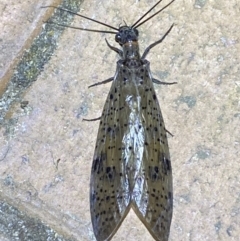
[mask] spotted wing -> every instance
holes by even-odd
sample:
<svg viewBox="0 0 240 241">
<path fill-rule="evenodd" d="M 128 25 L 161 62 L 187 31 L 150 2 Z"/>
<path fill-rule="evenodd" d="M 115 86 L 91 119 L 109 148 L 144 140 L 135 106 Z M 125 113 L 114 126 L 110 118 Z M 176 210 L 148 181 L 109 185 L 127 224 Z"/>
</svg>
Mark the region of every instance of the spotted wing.
<svg viewBox="0 0 240 241">
<path fill-rule="evenodd" d="M 144 130 L 142 135 L 144 139 L 142 158 L 138 172 L 135 176 L 135 180 L 131 180 L 135 184 L 134 189 L 131 195 L 132 205 L 135 212 L 147 228 L 155 240 L 162 241 L 167 241 L 169 234 L 172 215 L 172 174 L 170 158 L 166 132 L 163 119 L 160 108 L 153 85 L 151 74 L 147 63 L 142 70 L 141 76 L 144 76 L 143 83 L 138 89 L 141 97 L 141 117 L 140 119 Z M 137 77 L 140 73 L 138 71 L 136 75 Z M 137 152 L 141 152 L 140 147 Z"/>
<path fill-rule="evenodd" d="M 132 206 L 138 216 L 145 225 L 156 240 L 166 241 L 168 237 L 172 213 L 172 188 L 171 167 L 165 129 L 160 109 L 153 86 L 148 64 L 147 60 L 144 65 L 138 68 L 129 69 L 118 63 L 117 72 L 103 110 L 98 134 L 91 175 L 90 194 L 90 201 L 92 222 L 95 235 L 98 241 L 110 240 L 117 230 Z"/>
<path fill-rule="evenodd" d="M 121 71 L 117 67 L 117 71 L 115 76 L 103 110 L 100 122 L 93 161 L 91 173 L 90 190 L 90 204 L 92 224 L 95 236 L 98 241 L 110 240 L 117 230 L 130 209 L 130 197 L 129 180 L 126 171 L 126 166 L 123 159 L 125 158 L 123 153 L 125 153 L 124 147 L 122 142 L 127 128 L 126 124 L 130 111 L 127 107 L 122 93 L 122 88 L 124 85 L 124 79 Z"/>
</svg>

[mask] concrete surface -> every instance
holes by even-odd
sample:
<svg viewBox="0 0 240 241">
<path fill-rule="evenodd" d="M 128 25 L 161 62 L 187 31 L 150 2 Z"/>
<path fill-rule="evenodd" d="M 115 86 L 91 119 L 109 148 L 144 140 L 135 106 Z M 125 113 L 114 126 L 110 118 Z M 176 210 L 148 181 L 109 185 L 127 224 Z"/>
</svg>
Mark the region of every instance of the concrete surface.
<svg viewBox="0 0 240 241">
<path fill-rule="evenodd" d="M 43 5 L 58 5 L 61 1 L 35 1 L 25 3 L 2 0 L 0 4 L 1 21 L 0 54 L 1 81 L 0 86 L 2 96 L 0 110 L 2 115 L 0 143 L 0 201 L 13 209 L 13 220 L 17 220 L 17 212 L 21 213 L 22 221 L 32 219 L 44 224 L 46 230 L 50 229 L 63 240 L 95 240 L 91 227 L 88 196 L 90 171 L 98 124 L 93 122 L 83 122 L 82 118 L 99 118 L 110 84 L 88 89 L 89 85 L 108 78 L 114 75 L 117 58 L 116 54 L 107 48 L 104 38 L 116 46 L 113 35 L 95 33 L 66 29 L 57 41 L 57 48 L 44 66 L 44 70 L 36 74 L 37 78 L 16 93 L 10 81 L 25 49 L 31 48 L 35 37 L 39 35 L 42 27 L 42 21 L 51 16 L 53 11 L 39 8 Z M 161 107 L 167 128 L 174 136 L 169 138 L 174 180 L 174 213 L 169 241 L 240 240 L 240 179 L 239 156 L 240 79 L 240 42 L 240 5 L 238 0 L 192 1 L 176 0 L 169 8 L 147 23 L 139 28 L 141 52 L 151 43 L 157 40 L 165 33 L 172 23 L 177 24 L 162 44 L 152 50 L 148 56 L 153 74 L 164 81 L 178 81 L 176 86 L 156 86 Z M 131 24 L 157 1 L 102 1 L 88 0 L 81 5 L 81 13 L 117 27 L 125 21 Z M 112 240 L 152 240 L 150 234 L 131 211 Z M 105 29 L 103 27 L 76 17 L 72 24 L 88 28 Z M 22 239 L 17 235 L 13 236 L 9 234 L 14 225 L 0 235 L 0 240 L 34 240 L 26 236 Z M 36 233 L 35 229 L 27 225 L 28 233 Z M 30 58 L 25 61 L 28 65 L 34 64 Z M 162 6 L 168 2 L 163 1 Z"/>
</svg>

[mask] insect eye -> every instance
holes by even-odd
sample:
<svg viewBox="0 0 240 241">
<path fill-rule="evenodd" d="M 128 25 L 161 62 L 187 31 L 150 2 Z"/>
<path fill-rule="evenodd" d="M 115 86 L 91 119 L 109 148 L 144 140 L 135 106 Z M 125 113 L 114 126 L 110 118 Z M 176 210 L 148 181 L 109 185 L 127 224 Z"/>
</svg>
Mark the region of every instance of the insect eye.
<svg viewBox="0 0 240 241">
<path fill-rule="evenodd" d="M 121 35 L 120 34 L 116 34 L 115 39 L 115 41 L 119 43 L 120 41 L 121 43 Z"/>
<path fill-rule="evenodd" d="M 137 29 L 134 29 L 134 31 L 137 37 L 139 34 L 139 33 Z"/>
</svg>

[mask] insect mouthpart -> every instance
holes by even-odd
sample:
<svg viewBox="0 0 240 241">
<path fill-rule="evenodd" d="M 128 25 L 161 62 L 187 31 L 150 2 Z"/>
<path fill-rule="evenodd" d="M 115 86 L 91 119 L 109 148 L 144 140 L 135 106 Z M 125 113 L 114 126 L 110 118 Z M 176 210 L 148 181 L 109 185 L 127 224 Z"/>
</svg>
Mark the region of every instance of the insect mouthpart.
<svg viewBox="0 0 240 241">
<path fill-rule="evenodd" d="M 119 32 L 117 33 L 115 37 L 115 41 L 121 45 L 121 46 L 128 42 L 133 41 L 138 41 L 138 37 L 139 33 L 137 29 L 135 28 L 134 28 L 127 26 L 123 26 L 119 28 Z"/>
</svg>

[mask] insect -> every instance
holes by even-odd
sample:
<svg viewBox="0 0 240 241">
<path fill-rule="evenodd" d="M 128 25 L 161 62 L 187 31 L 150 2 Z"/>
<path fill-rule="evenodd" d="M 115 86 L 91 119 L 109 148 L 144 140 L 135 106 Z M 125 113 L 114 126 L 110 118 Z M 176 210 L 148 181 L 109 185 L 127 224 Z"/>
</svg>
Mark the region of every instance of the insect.
<svg viewBox="0 0 240 241">
<path fill-rule="evenodd" d="M 107 31 L 69 27 L 82 30 L 115 34 L 115 41 L 123 48 L 121 49 L 111 46 L 106 39 L 107 46 L 120 56 L 117 66 L 115 76 L 90 86 L 94 86 L 112 81 L 112 85 L 106 101 L 100 118 L 100 122 L 92 165 L 90 185 L 90 204 L 92 224 L 95 236 L 98 241 L 111 240 L 131 208 L 132 208 L 156 241 L 167 241 L 169 236 L 173 205 L 172 180 L 171 164 L 165 126 L 153 84 L 175 84 L 162 82 L 152 77 L 149 64 L 146 57 L 150 49 L 162 42 L 174 26 L 172 25 L 161 39 L 150 45 L 140 57 L 138 39 L 138 32 L 137 28 L 169 6 L 174 0 L 145 20 L 142 19 L 159 4 L 160 0 L 130 27 L 126 25 L 116 28 L 101 22 L 67 10 L 63 10 L 95 22 L 110 28 L 116 31 Z"/>
</svg>

